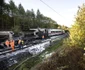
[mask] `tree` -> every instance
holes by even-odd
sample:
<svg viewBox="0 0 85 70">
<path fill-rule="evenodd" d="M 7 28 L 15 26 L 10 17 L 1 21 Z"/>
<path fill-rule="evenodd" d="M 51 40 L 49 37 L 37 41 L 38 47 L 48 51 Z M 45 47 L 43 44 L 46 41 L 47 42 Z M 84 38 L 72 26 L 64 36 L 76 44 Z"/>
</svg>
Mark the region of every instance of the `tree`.
<svg viewBox="0 0 85 70">
<path fill-rule="evenodd" d="M 38 8 L 36 18 L 37 27 L 40 27 L 44 24 L 40 23 L 42 22 L 42 18 L 43 16 L 40 12 Z"/>
<path fill-rule="evenodd" d="M 25 22 L 25 11 L 22 5 L 20 3 L 18 6 L 18 13 L 19 13 L 17 17 L 19 17 L 19 21 L 18 25 L 22 28 L 24 28 Z"/>
<path fill-rule="evenodd" d="M 12 0 L 9 1 L 9 3 L 5 3 L 4 0 L 0 0 L 0 4 L 1 2 L 0 7 L 0 23 L 1 21 L 0 28 L 1 28 L 0 31 L 1 29 L 4 30 L 13 30 L 16 32 L 21 31 L 19 30 L 24 31 L 28 31 L 30 27 L 31 28 L 38 28 L 36 27 L 45 28 L 57 28 L 58 24 L 53 20 L 51 18 L 47 17 L 42 14 L 41 13 L 38 8 L 36 15 L 33 9 L 31 10 L 27 10 L 26 13 L 22 5 L 20 4 L 19 3 L 18 8 Z M 15 28 L 17 30 L 14 30 Z"/>
<path fill-rule="evenodd" d="M 16 21 L 17 11 L 17 7 L 13 1 L 11 0 L 10 1 L 9 3 L 10 7 L 10 16 L 12 21 L 12 25 L 14 25 L 10 28 L 12 28 L 16 26 Z"/>
<path fill-rule="evenodd" d="M 2 15 L 3 11 L 4 4 L 5 4 L 4 0 L 0 0 L 0 15 Z"/>
<path fill-rule="evenodd" d="M 31 14 L 30 12 L 31 18 L 31 28 L 36 28 L 35 18 L 35 14 L 33 9 L 31 9 Z"/>
<path fill-rule="evenodd" d="M 85 46 L 85 4 L 83 4 L 80 8 L 79 6 L 79 10 L 78 10 L 75 23 L 72 27 L 70 31 L 70 35 L 71 43 L 72 45 Z"/>
<path fill-rule="evenodd" d="M 25 11 L 22 5 L 20 4 L 19 3 L 18 9 L 19 13 L 21 16 L 22 17 L 25 15 Z"/>
<path fill-rule="evenodd" d="M 0 24 L 1 22 L 0 27 L 2 29 L 4 25 L 3 24 L 3 14 L 4 10 L 3 12 L 5 2 L 3 1 L 5 0 L 0 0 Z"/>
<path fill-rule="evenodd" d="M 11 17 L 13 17 L 17 14 L 16 13 L 17 8 L 15 4 L 12 0 L 10 0 L 9 4 L 10 6 L 10 13 Z"/>
</svg>

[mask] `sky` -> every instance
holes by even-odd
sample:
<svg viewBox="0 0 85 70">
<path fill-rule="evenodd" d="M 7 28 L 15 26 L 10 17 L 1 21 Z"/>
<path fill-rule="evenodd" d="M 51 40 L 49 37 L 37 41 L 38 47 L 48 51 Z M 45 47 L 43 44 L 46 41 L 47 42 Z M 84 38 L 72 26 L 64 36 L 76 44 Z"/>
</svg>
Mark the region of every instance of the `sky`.
<svg viewBox="0 0 85 70">
<path fill-rule="evenodd" d="M 13 0 L 15 4 L 16 6 L 17 4 L 17 6 L 21 3 L 25 10 L 26 12 L 27 8 L 29 10 L 33 9 L 35 12 L 35 14 L 38 8 L 42 14 L 46 16 L 51 18 L 57 22 L 58 24 L 63 25 L 70 27 L 72 27 L 70 26 L 74 24 L 76 14 L 78 10 L 78 6 L 81 6 L 84 2 L 85 4 L 85 0 Z M 5 0 L 5 2 L 9 3 L 10 0 Z M 50 7 L 52 8 L 50 8 L 47 6 L 48 4 Z M 46 6 L 44 3 L 46 3 L 47 4 Z M 53 9 L 56 11 L 51 10 Z"/>
</svg>

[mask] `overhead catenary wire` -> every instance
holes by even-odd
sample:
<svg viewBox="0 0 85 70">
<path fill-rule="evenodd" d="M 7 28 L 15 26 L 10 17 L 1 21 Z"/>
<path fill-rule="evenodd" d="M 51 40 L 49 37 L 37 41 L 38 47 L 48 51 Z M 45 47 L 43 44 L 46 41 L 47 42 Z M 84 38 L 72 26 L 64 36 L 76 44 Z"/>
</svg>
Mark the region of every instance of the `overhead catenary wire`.
<svg viewBox="0 0 85 70">
<path fill-rule="evenodd" d="M 61 14 L 60 14 L 54 9 L 43 1 L 41 0 L 40 1 L 52 10 L 60 16 L 64 18 Z"/>
</svg>

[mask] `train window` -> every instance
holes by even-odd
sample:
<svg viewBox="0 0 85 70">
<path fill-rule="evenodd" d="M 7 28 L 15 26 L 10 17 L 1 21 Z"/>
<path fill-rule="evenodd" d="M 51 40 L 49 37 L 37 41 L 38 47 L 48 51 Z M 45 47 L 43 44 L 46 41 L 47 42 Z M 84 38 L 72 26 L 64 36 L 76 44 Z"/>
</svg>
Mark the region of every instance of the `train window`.
<svg viewBox="0 0 85 70">
<path fill-rule="evenodd" d="M 51 31 L 51 33 L 55 33 L 55 31 Z"/>
<path fill-rule="evenodd" d="M 56 33 L 63 32 L 61 31 L 56 31 Z"/>
</svg>

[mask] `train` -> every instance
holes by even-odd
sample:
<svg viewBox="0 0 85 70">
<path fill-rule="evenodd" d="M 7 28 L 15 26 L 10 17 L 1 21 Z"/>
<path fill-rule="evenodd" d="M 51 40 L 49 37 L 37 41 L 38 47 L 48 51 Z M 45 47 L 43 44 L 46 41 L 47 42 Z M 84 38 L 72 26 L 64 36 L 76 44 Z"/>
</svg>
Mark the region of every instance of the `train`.
<svg viewBox="0 0 85 70">
<path fill-rule="evenodd" d="M 61 35 L 65 33 L 65 31 L 61 29 L 47 29 L 43 28 L 45 29 L 41 28 L 37 28 L 39 29 L 30 29 L 30 31 L 33 30 L 34 31 L 33 34 L 36 38 L 42 38 L 43 35 L 46 39 L 47 38 L 49 37 Z"/>
<path fill-rule="evenodd" d="M 31 29 L 30 29 L 26 32 L 21 32 L 17 35 L 12 31 L 0 31 L 0 42 L 3 41 L 7 40 L 5 39 L 10 39 L 8 40 L 12 39 L 16 40 L 20 38 L 23 38 L 21 39 L 25 38 L 30 40 L 31 39 L 41 39 L 43 35 L 45 37 L 43 38 L 48 38 L 49 37 L 61 35 L 65 33 L 65 31 L 61 29 L 53 29 L 39 28 L 34 28 L 36 29 L 33 28 Z"/>
<path fill-rule="evenodd" d="M 20 39 L 24 40 L 25 44 L 27 44 L 32 41 L 39 39 L 43 40 L 41 39 L 43 39 L 42 36 L 44 36 L 44 40 L 45 39 L 49 38 L 53 36 L 63 35 L 65 32 L 64 30 L 60 29 L 53 29 L 39 28 L 34 28 L 30 29 L 26 32 L 21 32 L 17 35 L 12 31 L 0 31 L 0 45 L 1 45 L 3 41 L 4 44 L 5 40 L 10 39 L 8 40 L 12 39 L 15 40 L 15 45 L 19 44 L 18 43 L 19 38 Z"/>
</svg>

